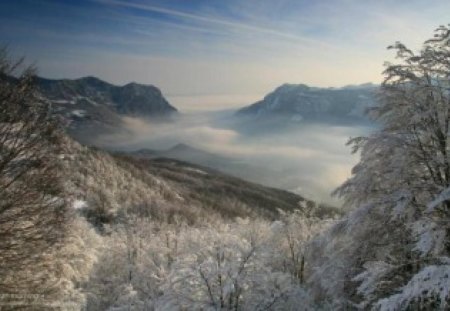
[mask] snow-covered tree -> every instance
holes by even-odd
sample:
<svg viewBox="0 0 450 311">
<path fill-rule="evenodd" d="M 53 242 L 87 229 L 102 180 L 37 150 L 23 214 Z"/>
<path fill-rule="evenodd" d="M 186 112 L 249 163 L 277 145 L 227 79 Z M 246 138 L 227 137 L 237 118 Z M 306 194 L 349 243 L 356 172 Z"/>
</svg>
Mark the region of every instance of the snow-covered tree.
<svg viewBox="0 0 450 311">
<path fill-rule="evenodd" d="M 285 222 L 278 221 L 274 223 L 262 220 L 239 219 L 225 223 L 192 227 L 182 224 L 159 224 L 150 219 L 146 219 L 129 215 L 127 222 L 110 231 L 106 227 L 103 239 L 104 247 L 85 287 L 89 310 L 182 310 L 186 309 L 225 310 L 300 310 L 314 310 L 305 286 L 301 284 L 298 273 L 298 267 L 291 263 L 293 250 L 296 262 L 300 262 L 306 248 L 306 240 L 317 227 L 306 220 L 302 223 L 300 214 L 293 214 L 291 219 L 287 213 Z M 292 244 L 286 236 L 288 226 Z"/>
<path fill-rule="evenodd" d="M 52 264 L 57 267 L 58 273 L 54 275 L 46 275 L 60 289 L 54 305 L 63 307 L 70 307 L 75 310 L 82 310 L 86 304 L 87 298 L 83 289 L 83 284 L 88 281 L 92 270 L 98 259 L 99 251 L 102 249 L 101 244 L 101 238 L 84 218 L 77 216 L 67 223 L 68 231 L 63 245 L 58 249 L 54 250 Z"/>
<path fill-rule="evenodd" d="M 307 310 L 309 306 L 306 297 L 305 291 L 295 283 L 295 278 L 291 274 L 274 269 L 270 264 L 271 256 L 275 253 L 270 247 L 269 241 L 272 233 L 271 227 L 266 223 L 250 222 L 246 220 L 242 220 L 237 223 L 223 225 L 219 228 L 208 228 L 201 230 L 192 230 L 183 243 L 187 252 L 174 263 L 170 277 L 164 289 L 164 294 L 158 301 L 158 305 L 163 309 L 169 309 L 182 310 L 186 308 L 213 310 Z M 298 305 L 301 299 L 302 306 Z"/>
<path fill-rule="evenodd" d="M 309 272 L 310 247 L 310 243 L 313 238 L 335 222 L 333 219 L 321 219 L 314 217 L 310 217 L 301 211 L 297 210 L 291 213 L 287 213 L 280 211 L 280 219 L 272 223 L 271 227 L 273 234 L 271 238 L 269 249 L 273 250 L 273 254 L 270 255 L 271 259 L 271 265 L 282 271 L 287 272 L 292 275 L 298 284 L 304 284 Z"/>
<path fill-rule="evenodd" d="M 399 310 L 414 308 L 444 309 L 448 307 L 450 292 L 446 275 L 450 275 L 448 260 L 450 249 L 450 202 L 447 194 L 450 183 L 450 141 L 449 137 L 450 115 L 450 27 L 442 26 L 436 30 L 435 37 L 425 42 L 421 51 L 415 53 L 399 42 L 390 47 L 397 52 L 399 64 L 387 64 L 384 81 L 379 94 L 379 105 L 370 110 L 370 114 L 380 123 L 380 129 L 370 136 L 356 138 L 350 141 L 356 151 L 361 151 L 361 160 L 353 170 L 353 176 L 335 192 L 344 198 L 347 205 L 357 207 L 334 229 L 339 232 L 327 242 L 333 251 L 328 254 L 336 257 L 325 262 L 317 269 L 341 265 L 341 289 L 347 304 L 364 309 Z"/>
</svg>

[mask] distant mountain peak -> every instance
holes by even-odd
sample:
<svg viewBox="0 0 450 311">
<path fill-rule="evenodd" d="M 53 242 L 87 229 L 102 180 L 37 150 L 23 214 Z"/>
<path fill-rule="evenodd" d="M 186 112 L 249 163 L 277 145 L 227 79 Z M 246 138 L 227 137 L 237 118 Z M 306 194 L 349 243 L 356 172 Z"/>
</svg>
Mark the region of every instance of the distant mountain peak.
<svg viewBox="0 0 450 311">
<path fill-rule="evenodd" d="M 325 88 L 311 87 L 305 84 L 284 84 L 278 87 L 272 92 L 265 96 L 264 99 L 241 109 L 236 114 L 239 116 L 244 116 L 261 119 L 265 119 L 274 117 L 284 119 L 290 122 L 302 122 L 311 120 L 318 121 L 346 122 L 351 120 L 354 121 L 366 121 L 365 111 L 369 107 L 375 105 L 375 90 L 377 86 L 371 83 L 367 83 L 357 86 L 349 86 L 342 88 Z"/>
<path fill-rule="evenodd" d="M 169 114 L 176 111 L 174 107 L 170 105 L 164 97 L 159 89 L 152 85 L 146 85 L 133 82 L 127 84 L 123 86 L 114 85 L 93 76 L 89 76 L 76 79 L 53 80 L 42 78 L 37 79 L 39 88 L 43 95 L 54 101 L 60 101 L 62 100 L 71 101 L 76 104 L 77 100 L 84 98 L 96 105 L 101 105 L 111 107 L 120 114 L 147 117 L 157 116 Z"/>
<path fill-rule="evenodd" d="M 109 132 L 120 129 L 122 123 L 122 116 L 128 116 L 144 118 L 166 118 L 177 112 L 176 108 L 170 105 L 158 88 L 152 85 L 146 85 L 133 82 L 120 86 L 109 83 L 93 76 L 88 76 L 76 79 L 67 79 L 55 80 L 40 78 L 36 79 L 37 85 L 42 95 L 54 104 L 53 106 L 56 113 L 64 117 L 71 133 L 77 138 L 95 136 L 100 131 Z"/>
</svg>

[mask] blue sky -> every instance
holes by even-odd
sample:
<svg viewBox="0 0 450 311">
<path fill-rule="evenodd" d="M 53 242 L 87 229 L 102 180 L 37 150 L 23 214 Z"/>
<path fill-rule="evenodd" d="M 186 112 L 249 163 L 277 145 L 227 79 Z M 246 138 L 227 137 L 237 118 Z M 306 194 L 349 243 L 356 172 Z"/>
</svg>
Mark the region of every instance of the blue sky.
<svg viewBox="0 0 450 311">
<path fill-rule="evenodd" d="M 379 0 L 277 0 L 95 0 L 2 0 L 0 4 L 0 43 L 7 43 L 14 56 L 22 55 L 38 66 L 41 75 L 53 78 L 75 78 L 88 75 L 94 75 L 111 82 L 120 84 L 132 81 L 157 85 L 167 95 L 235 95 L 264 94 L 283 83 L 304 83 L 317 86 L 338 86 L 369 82 L 380 82 L 383 62 L 392 57 L 385 47 L 398 39 L 413 47 L 419 47 L 421 42 L 428 38 L 439 24 L 450 22 L 450 0 L 417 1 Z"/>
</svg>

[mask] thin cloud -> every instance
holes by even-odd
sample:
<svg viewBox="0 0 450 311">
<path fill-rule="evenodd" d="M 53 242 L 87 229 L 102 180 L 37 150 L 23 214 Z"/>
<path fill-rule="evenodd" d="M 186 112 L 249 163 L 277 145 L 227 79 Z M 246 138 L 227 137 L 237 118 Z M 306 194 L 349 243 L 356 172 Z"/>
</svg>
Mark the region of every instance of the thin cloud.
<svg viewBox="0 0 450 311">
<path fill-rule="evenodd" d="M 322 45 L 328 48 L 336 48 L 319 41 L 289 33 L 282 32 L 275 30 L 252 25 L 221 19 L 195 14 L 185 12 L 151 5 L 129 2 L 118 0 L 95 0 L 96 2 L 104 4 L 120 6 L 130 8 L 139 9 L 145 11 L 155 12 L 202 22 L 230 27 L 238 29 L 266 34 L 286 39 L 309 44 L 313 43 Z"/>
<path fill-rule="evenodd" d="M 51 78 L 75 78 L 87 75 L 94 75 L 111 82 L 122 84 L 131 81 L 156 85 L 167 95 L 213 95 L 222 94 L 231 96 L 242 95 L 262 97 L 282 83 L 301 83 L 323 87 L 370 82 L 381 83 L 384 61 L 392 59 L 393 55 L 384 48 L 398 39 L 415 48 L 428 37 L 450 9 L 450 2 L 434 0 L 430 6 L 419 1 L 412 1 L 407 4 L 385 0 L 368 3 L 354 0 L 338 1 L 299 1 L 291 0 L 273 1 L 231 0 L 216 2 L 204 1 L 200 6 L 193 6 L 187 1 L 172 1 L 154 0 L 129 1 L 121 0 L 91 0 L 80 5 L 64 2 L 47 1 L 45 7 L 34 2 L 0 2 L 0 34 L 20 56 L 24 55 L 38 65 L 42 75 Z M 254 99 L 243 102 L 240 98 L 235 103 L 220 97 L 220 102 L 186 98 L 184 109 L 192 102 L 199 107 L 225 109 L 234 106 L 250 104 Z"/>
</svg>

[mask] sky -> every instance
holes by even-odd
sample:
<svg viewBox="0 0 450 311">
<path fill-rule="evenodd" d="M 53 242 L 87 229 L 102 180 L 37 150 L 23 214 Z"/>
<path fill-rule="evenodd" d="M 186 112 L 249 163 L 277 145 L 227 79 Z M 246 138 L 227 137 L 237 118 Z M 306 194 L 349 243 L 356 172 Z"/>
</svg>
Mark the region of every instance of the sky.
<svg viewBox="0 0 450 311">
<path fill-rule="evenodd" d="M 303 83 L 314 86 L 330 87 L 381 81 L 384 61 L 392 59 L 392 52 L 386 50 L 387 46 L 399 40 L 416 49 L 429 37 L 437 26 L 449 22 L 450 4 L 449 0 L 410 1 L 386 0 L 130 0 L 1 0 L 0 5 L 0 44 L 7 44 L 13 56 L 23 56 L 38 67 L 40 75 L 50 78 L 75 78 L 92 75 L 116 84 L 124 84 L 132 81 L 156 85 L 167 96 L 176 100 L 199 96 L 212 103 L 212 95 L 222 99 L 221 106 L 233 106 L 233 101 L 243 101 L 261 97 L 283 83 Z"/>
</svg>

